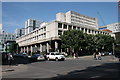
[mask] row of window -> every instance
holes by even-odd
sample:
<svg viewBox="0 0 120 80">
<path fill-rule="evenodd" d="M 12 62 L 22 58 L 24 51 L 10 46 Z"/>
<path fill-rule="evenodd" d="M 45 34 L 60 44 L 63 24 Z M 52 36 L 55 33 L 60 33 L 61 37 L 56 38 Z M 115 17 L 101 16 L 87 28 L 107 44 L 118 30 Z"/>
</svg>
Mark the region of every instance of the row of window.
<svg viewBox="0 0 120 80">
<path fill-rule="evenodd" d="M 46 27 L 42 27 L 44 28 L 41 28 L 35 31 L 30 33 L 30 34 L 23 36 L 22 40 L 29 39 L 32 35 L 34 38 L 34 34 L 35 35 L 41 34 L 39 35 L 45 34 L 42 32 L 46 31 Z"/>
<path fill-rule="evenodd" d="M 82 21 L 74 19 L 70 19 L 73 21 L 75 22 L 73 23 L 78 23 L 84 25 L 82 24 L 93 25 L 94 26 L 96 24 L 85 21 Z"/>
<path fill-rule="evenodd" d="M 77 29 L 75 28 L 80 29 L 80 27 L 78 27 L 70 25 L 59 23 L 58 24 L 58 28 L 68 29 L 66 28 L 71 29 Z"/>
<path fill-rule="evenodd" d="M 59 23 L 58 24 L 58 28 L 61 29 L 62 29 L 62 25 L 63 25 L 63 29 L 67 29 L 67 25 L 68 26 L 68 30 L 72 29 L 79 30 L 84 31 L 82 32 L 90 33 L 95 34 L 93 33 L 98 34 L 96 33 L 100 34 L 98 33 L 105 34 L 109 34 L 104 32 L 99 31 L 95 31 L 90 29 L 77 27 L 75 26 L 65 24 Z M 64 32 L 62 30 L 58 30 L 58 35 L 60 35 Z"/>
<path fill-rule="evenodd" d="M 74 13 L 73 15 L 72 13 L 72 16 L 76 16 L 88 19 L 93 20 L 95 20 L 95 18 L 93 18 L 86 16 L 82 15 L 78 13 Z"/>
<path fill-rule="evenodd" d="M 81 19 L 78 15 L 78 17 L 76 16 L 71 16 L 71 18 L 78 19 L 80 21 L 86 21 L 92 23 L 96 23 L 96 22 L 92 20 L 88 20 L 86 17 L 86 19 L 81 17 Z"/>
<path fill-rule="evenodd" d="M 27 43 L 31 41 L 33 42 L 34 40 L 38 40 L 46 38 L 46 33 L 45 33 L 43 34 L 42 34 L 29 38 L 22 41 L 23 45 L 25 43 Z"/>
</svg>

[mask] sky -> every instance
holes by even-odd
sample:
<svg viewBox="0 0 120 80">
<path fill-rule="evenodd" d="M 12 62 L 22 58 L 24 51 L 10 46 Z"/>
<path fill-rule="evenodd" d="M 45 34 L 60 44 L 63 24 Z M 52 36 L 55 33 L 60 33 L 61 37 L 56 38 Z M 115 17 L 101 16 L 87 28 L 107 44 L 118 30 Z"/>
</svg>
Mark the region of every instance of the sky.
<svg viewBox="0 0 120 80">
<path fill-rule="evenodd" d="M 35 19 L 37 20 L 50 22 L 49 21 L 55 20 L 56 13 L 61 12 L 65 13 L 66 12 L 70 10 L 74 11 L 81 14 L 92 17 L 97 17 L 98 19 L 98 25 L 101 26 L 114 23 L 118 22 L 118 3 L 116 2 L 2 2 L 2 20 L 3 30 L 6 32 L 14 33 L 15 29 L 18 28 L 24 28 L 24 22 L 28 19 Z"/>
</svg>

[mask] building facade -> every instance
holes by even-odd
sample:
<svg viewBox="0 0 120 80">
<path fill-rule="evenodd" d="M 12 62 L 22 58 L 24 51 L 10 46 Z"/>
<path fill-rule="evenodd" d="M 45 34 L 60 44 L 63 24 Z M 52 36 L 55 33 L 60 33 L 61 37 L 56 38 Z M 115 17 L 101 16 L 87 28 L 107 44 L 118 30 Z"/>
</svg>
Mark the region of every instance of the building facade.
<svg viewBox="0 0 120 80">
<path fill-rule="evenodd" d="M 4 44 L 8 41 L 15 41 L 15 34 L 3 32 L 0 34 L 0 46 L 1 44 L 0 49 L 1 52 L 5 52 L 6 45 Z"/>
<path fill-rule="evenodd" d="M 25 35 L 30 33 L 31 31 L 35 30 L 35 29 L 40 27 L 40 25 L 42 22 L 37 20 L 31 19 L 27 19 L 29 20 L 25 21 Z"/>
<path fill-rule="evenodd" d="M 115 37 L 118 42 L 120 42 L 120 23 L 112 23 L 114 24 L 109 24 L 105 26 L 101 26 L 100 25 L 99 30 L 103 30 L 107 29 L 113 31 L 111 32 L 115 34 Z"/>
<path fill-rule="evenodd" d="M 91 34 L 98 34 L 111 35 L 111 33 L 99 30 L 95 29 L 97 28 L 89 27 L 89 28 L 84 26 L 78 25 L 80 24 L 75 24 L 71 23 L 63 22 L 55 20 L 55 21 L 50 22 L 43 26 L 38 28 L 38 29 L 35 30 L 26 35 L 24 35 L 16 39 L 16 42 L 19 44 L 21 52 L 25 52 L 29 54 L 27 55 L 33 55 L 31 54 L 36 52 L 45 53 L 49 53 L 51 51 L 57 51 L 62 52 L 60 39 L 59 36 L 63 34 L 65 30 L 66 31 L 70 29 L 80 30 L 84 32 L 84 33 Z"/>
<path fill-rule="evenodd" d="M 16 29 L 15 32 L 16 38 L 21 37 L 19 36 L 25 35 L 25 28 L 20 28 L 22 29 Z"/>
<path fill-rule="evenodd" d="M 56 16 L 56 20 L 58 21 L 65 22 L 73 24 L 77 24 L 81 26 L 84 26 L 90 28 L 92 27 L 98 29 L 98 22 L 97 18 L 93 18 L 88 16 L 83 15 L 73 11 L 69 11 L 65 13 L 57 13 Z"/>
</svg>

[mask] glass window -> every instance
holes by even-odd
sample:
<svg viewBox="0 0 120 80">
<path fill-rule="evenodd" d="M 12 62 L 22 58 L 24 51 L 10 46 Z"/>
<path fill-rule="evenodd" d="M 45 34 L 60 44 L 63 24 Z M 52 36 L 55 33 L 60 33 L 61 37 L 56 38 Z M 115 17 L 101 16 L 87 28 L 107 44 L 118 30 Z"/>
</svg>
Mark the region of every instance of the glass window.
<svg viewBox="0 0 120 80">
<path fill-rule="evenodd" d="M 46 27 L 44 27 L 44 31 L 46 31 Z"/>
<path fill-rule="evenodd" d="M 62 28 L 62 23 L 58 23 L 58 28 Z"/>
<path fill-rule="evenodd" d="M 58 30 L 58 35 L 62 35 L 62 30 Z"/>
<path fill-rule="evenodd" d="M 80 27 L 77 27 L 78 30 L 80 30 Z"/>
<path fill-rule="evenodd" d="M 63 28 L 66 29 L 67 29 L 67 25 L 65 23 Z"/>
<path fill-rule="evenodd" d="M 73 29 L 76 29 L 76 26 L 73 26 Z"/>
<path fill-rule="evenodd" d="M 68 29 L 72 29 L 72 25 L 68 25 Z"/>
</svg>

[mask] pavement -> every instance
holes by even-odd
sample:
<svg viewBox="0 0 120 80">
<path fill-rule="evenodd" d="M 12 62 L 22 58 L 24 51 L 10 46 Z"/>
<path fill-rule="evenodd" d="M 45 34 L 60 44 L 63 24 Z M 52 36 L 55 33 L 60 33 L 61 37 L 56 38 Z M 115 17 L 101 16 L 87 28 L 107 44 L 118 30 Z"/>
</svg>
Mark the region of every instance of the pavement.
<svg viewBox="0 0 120 80">
<path fill-rule="evenodd" d="M 6 65 L 2 65 L 2 71 L 3 73 L 10 72 L 15 70 L 15 71 L 19 72 L 24 69 L 23 68 L 23 66 L 25 70 L 26 66 L 25 64 L 18 64 L 16 65 L 10 65 L 12 66 Z M 76 58 L 72 57 L 66 58 L 66 60 L 75 59 L 86 59 L 87 61 L 87 58 L 91 58 L 91 60 L 93 56 L 89 55 L 91 56 L 84 56 Z M 118 62 L 118 58 L 112 57 L 114 56 L 108 56 L 112 58 L 105 60 L 106 61 L 111 61 Z"/>
<path fill-rule="evenodd" d="M 73 58 L 67 58 L 65 59 L 67 60 L 58 62 L 54 61 L 48 61 L 38 62 L 27 64 L 21 64 L 9 66 L 8 65 L 4 65 L 2 66 L 2 70 L 3 78 L 39 78 L 37 79 L 42 78 L 64 78 L 68 77 L 77 78 L 91 78 L 108 77 L 117 78 L 118 76 L 118 70 L 119 72 L 118 63 L 119 63 L 118 59 L 112 56 L 104 56 L 103 55 L 102 60 L 93 60 L 93 56 L 83 56 L 75 59 Z M 98 73 L 99 72 L 101 73 Z M 110 73 L 112 74 L 109 74 Z"/>
</svg>

